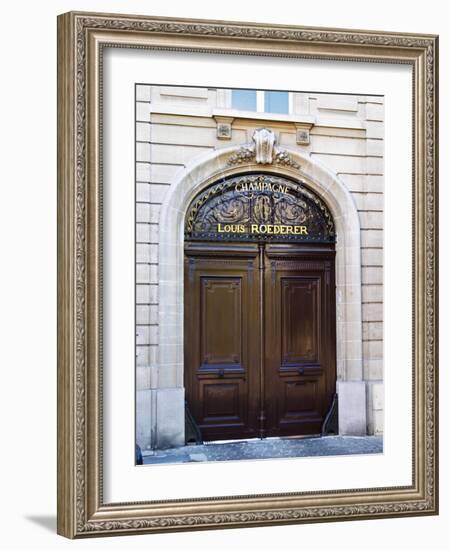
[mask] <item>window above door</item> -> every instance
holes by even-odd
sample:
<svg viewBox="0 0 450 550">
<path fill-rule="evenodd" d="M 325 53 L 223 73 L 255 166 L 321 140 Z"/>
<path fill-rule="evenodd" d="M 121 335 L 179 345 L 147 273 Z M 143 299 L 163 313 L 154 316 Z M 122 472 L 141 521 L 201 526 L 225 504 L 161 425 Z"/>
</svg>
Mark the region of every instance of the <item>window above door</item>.
<svg viewBox="0 0 450 550">
<path fill-rule="evenodd" d="M 239 110 L 259 112 L 260 113 L 289 114 L 290 110 L 290 101 L 289 92 L 281 91 L 271 91 L 232 89 L 232 109 Z"/>
</svg>

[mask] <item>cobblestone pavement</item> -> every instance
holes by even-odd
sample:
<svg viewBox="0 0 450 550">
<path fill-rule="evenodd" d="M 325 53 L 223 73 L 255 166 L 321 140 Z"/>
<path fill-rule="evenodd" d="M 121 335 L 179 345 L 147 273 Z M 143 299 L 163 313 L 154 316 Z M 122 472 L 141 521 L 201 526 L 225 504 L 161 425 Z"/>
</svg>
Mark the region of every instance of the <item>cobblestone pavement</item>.
<svg viewBox="0 0 450 550">
<path fill-rule="evenodd" d="M 256 459 L 320 456 L 328 456 L 383 453 L 383 438 L 379 436 L 356 437 L 350 436 L 327 436 L 314 438 L 296 439 L 282 439 L 272 438 L 261 440 L 246 440 L 237 442 L 217 443 L 212 443 L 200 445 L 190 445 L 167 450 L 147 451 L 143 453 L 144 464 L 161 464 L 195 462 Z"/>
</svg>

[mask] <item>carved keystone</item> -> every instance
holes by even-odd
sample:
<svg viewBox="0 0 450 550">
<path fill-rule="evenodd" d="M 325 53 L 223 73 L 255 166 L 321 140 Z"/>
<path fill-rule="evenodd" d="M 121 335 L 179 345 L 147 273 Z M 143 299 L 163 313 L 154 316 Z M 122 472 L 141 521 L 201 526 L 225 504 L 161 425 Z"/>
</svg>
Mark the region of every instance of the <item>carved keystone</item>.
<svg viewBox="0 0 450 550">
<path fill-rule="evenodd" d="M 269 129 L 265 128 L 259 128 L 254 131 L 253 136 L 253 140 L 255 144 L 256 163 L 265 164 L 271 164 L 273 161 L 273 155 L 275 140 L 275 135 L 273 131 Z"/>
</svg>

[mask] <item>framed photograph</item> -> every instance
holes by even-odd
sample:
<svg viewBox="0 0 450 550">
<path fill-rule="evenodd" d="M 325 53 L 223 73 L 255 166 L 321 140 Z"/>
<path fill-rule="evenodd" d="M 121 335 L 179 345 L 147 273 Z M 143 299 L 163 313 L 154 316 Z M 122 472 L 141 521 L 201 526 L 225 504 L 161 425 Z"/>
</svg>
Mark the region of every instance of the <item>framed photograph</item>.
<svg viewBox="0 0 450 550">
<path fill-rule="evenodd" d="M 436 514 L 438 510 L 437 419 L 437 36 L 72 12 L 58 17 L 58 533 L 70 538 L 109 535 Z"/>
</svg>

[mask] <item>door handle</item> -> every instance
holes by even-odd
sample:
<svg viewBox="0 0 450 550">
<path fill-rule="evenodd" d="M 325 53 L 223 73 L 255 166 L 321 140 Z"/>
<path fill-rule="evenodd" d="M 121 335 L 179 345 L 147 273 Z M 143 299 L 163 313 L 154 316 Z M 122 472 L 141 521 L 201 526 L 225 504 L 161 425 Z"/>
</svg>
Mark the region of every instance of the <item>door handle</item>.
<svg viewBox="0 0 450 550">
<path fill-rule="evenodd" d="M 224 369 L 220 369 L 218 372 L 219 378 L 223 378 L 225 373 L 224 374 Z"/>
<path fill-rule="evenodd" d="M 304 373 L 304 369 L 303 367 L 299 367 L 297 370 L 297 371 L 299 375 L 303 375 Z"/>
</svg>

